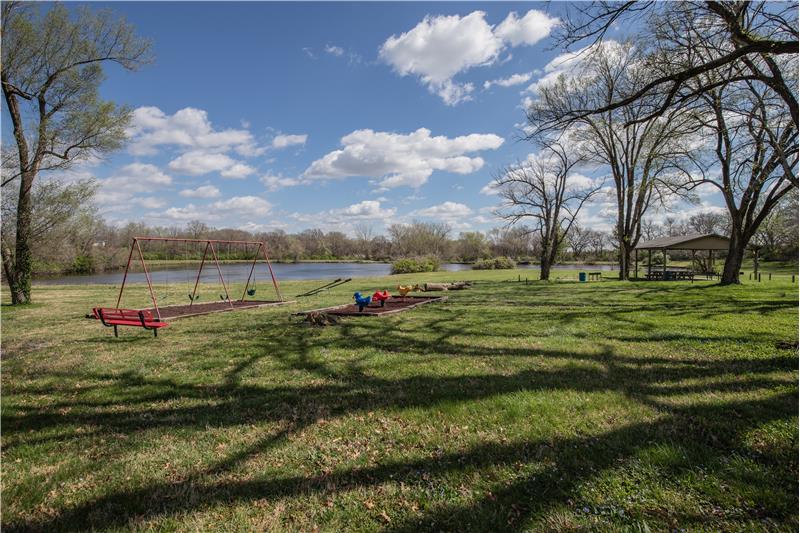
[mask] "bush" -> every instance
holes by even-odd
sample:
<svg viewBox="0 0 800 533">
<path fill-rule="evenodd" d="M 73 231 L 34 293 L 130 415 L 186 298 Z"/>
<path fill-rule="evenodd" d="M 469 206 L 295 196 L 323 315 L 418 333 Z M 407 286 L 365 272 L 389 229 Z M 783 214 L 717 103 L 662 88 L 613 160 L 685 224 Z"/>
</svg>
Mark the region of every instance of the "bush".
<svg viewBox="0 0 800 533">
<path fill-rule="evenodd" d="M 423 258 L 409 258 L 397 260 L 392 265 L 391 274 L 403 274 L 425 272 L 430 272 L 439 271 L 440 263 L 438 259 L 433 257 L 427 257 Z"/>
<path fill-rule="evenodd" d="M 485 259 L 478 261 L 472 265 L 472 269 L 479 270 L 509 269 L 513 269 L 516 267 L 516 263 L 510 258 L 500 256 L 502 257 L 496 257 L 492 259 Z"/>
<path fill-rule="evenodd" d="M 88 274 L 94 272 L 94 262 L 92 257 L 87 255 L 78 255 L 74 260 L 69 270 L 71 273 L 80 274 Z"/>
</svg>

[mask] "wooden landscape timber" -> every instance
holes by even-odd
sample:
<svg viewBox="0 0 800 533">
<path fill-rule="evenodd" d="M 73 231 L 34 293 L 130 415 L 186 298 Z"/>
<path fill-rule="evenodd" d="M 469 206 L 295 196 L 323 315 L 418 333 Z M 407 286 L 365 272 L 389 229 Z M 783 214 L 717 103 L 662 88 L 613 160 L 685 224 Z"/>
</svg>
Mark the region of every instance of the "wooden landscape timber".
<svg viewBox="0 0 800 533">
<path fill-rule="evenodd" d="M 391 298 L 385 302 L 384 306 L 374 302 L 365 307 L 363 311 L 360 312 L 355 304 L 350 303 L 342 305 L 310 310 L 299 312 L 294 314 L 301 316 L 303 315 L 308 316 L 314 314 L 323 314 L 337 316 L 380 316 L 402 312 L 429 303 L 446 301 L 448 297 L 442 296 L 407 296 L 405 297 L 395 297 Z"/>
</svg>

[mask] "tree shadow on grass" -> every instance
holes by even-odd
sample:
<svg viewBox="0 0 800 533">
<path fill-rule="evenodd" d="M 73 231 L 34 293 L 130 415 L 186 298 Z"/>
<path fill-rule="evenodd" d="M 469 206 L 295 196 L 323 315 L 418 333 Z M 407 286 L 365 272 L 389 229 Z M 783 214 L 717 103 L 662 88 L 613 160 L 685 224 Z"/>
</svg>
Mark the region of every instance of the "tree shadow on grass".
<svg viewBox="0 0 800 533">
<path fill-rule="evenodd" d="M 228 426 L 267 421 L 278 422 L 284 428 L 178 482 L 163 482 L 111 493 L 58 512 L 53 517 L 6 522 L 7 529 L 72 530 L 124 527 L 130 520 L 201 509 L 222 502 L 280 499 L 318 493 L 333 493 L 390 482 L 415 485 L 456 472 L 521 463 L 541 463 L 543 472 L 516 480 L 484 497 L 476 497 L 471 503 L 447 505 L 400 516 L 388 530 L 516 530 L 524 527 L 532 517 L 568 500 L 580 484 L 618 466 L 644 448 L 660 443 L 688 445 L 690 453 L 672 467 L 685 472 L 701 461 L 708 465 L 740 449 L 744 432 L 772 420 L 787 419 L 797 414 L 796 393 L 776 394 L 765 399 L 676 407 L 662 399 L 694 392 L 764 391 L 779 386 L 794 387 L 794 383 L 762 376 L 777 371 L 792 371 L 795 362 L 789 357 L 713 361 L 617 356 L 608 346 L 593 354 L 553 350 L 539 352 L 536 356 L 601 363 L 587 368 L 525 369 L 510 375 L 418 376 L 396 379 L 379 378 L 360 371 L 338 372 L 322 363 L 309 364 L 303 355 L 331 340 L 309 337 L 283 345 L 298 357 L 283 363 L 302 370 L 336 376 L 336 383 L 313 386 L 260 387 L 239 384 L 236 377 L 244 368 L 238 365 L 231 380 L 221 385 L 188 385 L 165 379 L 143 377 L 134 373 L 80 377 L 113 381 L 112 387 L 128 393 L 117 402 L 98 404 L 66 401 L 17 415 L 4 415 L 3 424 L 12 444 L 31 444 L 21 432 L 53 429 L 63 425 L 92 425 L 99 433 L 132 434 L 152 428 Z M 466 450 L 426 459 L 390 459 L 376 466 L 346 469 L 327 474 L 235 481 L 215 479 L 251 457 L 286 443 L 286 438 L 316 423 L 321 405 L 329 418 L 382 409 L 429 408 L 445 402 L 467 402 L 522 391 L 565 390 L 587 393 L 616 391 L 659 410 L 664 416 L 653 422 L 630 424 L 599 435 L 549 440 L 530 440 L 510 443 L 486 442 Z M 339 348 L 356 346 L 389 324 L 372 323 L 365 328 L 349 326 L 336 341 Z M 149 410 L 145 419 L 136 405 L 187 398 L 203 401 L 202 405 Z M 400 345 L 407 351 L 441 350 L 444 336 L 436 336 L 436 342 L 406 339 Z M 758 512 L 781 521 L 789 519 L 786 494 L 776 506 Z M 445 321 L 428 324 L 432 330 L 443 335 L 449 326 Z M 509 350 L 474 349 L 485 356 L 506 355 Z M 716 378 L 710 383 L 686 386 L 685 379 Z M 688 523 L 703 524 L 703 517 L 681 517 Z M 723 479 L 731 474 L 720 466 L 713 474 Z M 751 379 L 734 381 L 729 378 L 747 373 Z M 769 452 L 757 461 L 770 463 Z M 63 415 L 63 407 L 71 405 L 72 410 Z"/>
<path fill-rule="evenodd" d="M 388 530 L 529 530 L 538 516 L 575 499 L 581 485 L 625 465 L 644 450 L 660 444 L 679 447 L 685 452 L 668 465 L 674 479 L 703 464 L 707 474 L 735 486 L 737 473 L 723 465 L 730 456 L 744 456 L 766 470 L 796 474 L 797 464 L 780 464 L 786 458 L 769 448 L 756 455 L 742 443 L 744 434 L 774 420 L 788 420 L 797 415 L 796 382 L 772 375 L 796 370 L 796 358 L 786 355 L 715 360 L 619 355 L 609 346 L 601 345 L 581 351 L 533 347 L 490 347 L 469 341 L 492 333 L 463 331 L 470 312 L 455 305 L 446 312 L 422 314 L 413 327 L 425 329 L 424 337 L 395 319 L 346 320 L 339 328 L 322 332 L 293 325 L 264 324 L 231 336 L 234 343 L 239 335 L 256 338 L 218 384 L 193 384 L 131 372 L 115 374 L 80 371 L 48 374 L 42 378 L 101 381 L 84 389 L 103 400 L 65 393 L 66 399 L 3 415 L 4 453 L 15 447 L 62 439 L 75 427 L 92 427 L 92 436 L 136 435 L 152 429 L 227 427 L 268 422 L 278 428 L 261 439 L 175 481 L 157 481 L 132 489 L 113 490 L 45 517 L 3 518 L 8 530 L 80 530 L 124 527 L 134 520 L 178 515 L 221 504 L 341 493 L 390 483 L 418 487 L 442 482 L 451 475 L 518 465 L 536 466 L 536 475 L 524 474 L 466 502 L 424 507 L 418 512 L 395 510 Z M 443 404 L 472 402 L 525 391 L 538 392 L 618 393 L 659 413 L 654 421 L 628 423 L 597 434 L 558 438 L 481 442 L 466 449 L 422 457 L 391 457 L 374 466 L 343 468 L 319 474 L 235 479 L 235 469 L 255 456 L 288 445 L 288 439 L 317 424 L 321 415 L 328 419 L 382 410 L 434 409 Z M 560 363 L 508 372 L 438 376 L 378 377 L 369 370 L 365 346 L 377 353 L 417 359 L 452 357 L 537 358 Z M 797 493 L 784 489 L 790 484 L 784 479 L 756 479 L 759 490 L 779 492 L 761 508 L 743 508 L 743 519 L 769 518 L 790 525 Z M 251 386 L 245 378 L 264 360 L 323 379 L 304 385 Z M 707 527 L 712 516 L 681 515 L 677 510 L 671 515 L 690 527 Z M 328 362 L 318 354 L 331 347 L 354 356 L 344 363 Z M 52 386 L 19 386 L 15 393 L 53 394 Z M 550 313 L 552 321 L 558 324 L 574 319 L 568 313 Z M 714 403 L 695 403 L 686 395 L 707 394 Z M 719 398 L 734 392 L 756 399 L 724 401 Z"/>
<path fill-rule="evenodd" d="M 400 516 L 387 529 L 392 531 L 431 530 L 488 531 L 525 529 L 530 518 L 574 498 L 576 488 L 584 482 L 621 466 L 642 450 L 661 443 L 680 447 L 684 453 L 668 467 L 675 472 L 687 472 L 699 464 L 705 465 L 706 473 L 728 483 L 735 483 L 729 470 L 721 466 L 720 461 L 731 454 L 752 452 L 742 449 L 740 438 L 753 425 L 792 417 L 795 394 L 781 394 L 758 401 L 730 402 L 716 406 L 673 410 L 670 416 L 654 422 L 630 424 L 596 436 L 479 444 L 465 450 L 421 459 L 389 460 L 375 466 L 344 469 L 312 476 L 293 476 L 241 481 L 205 479 L 229 468 L 243 458 L 238 454 L 223 460 L 204 474 L 174 483 L 165 482 L 109 494 L 60 512 L 49 519 L 7 523 L 8 529 L 69 530 L 124 527 L 131 519 L 177 514 L 218 504 L 260 500 L 277 501 L 284 498 L 322 494 L 334 495 L 341 492 L 390 483 L 420 486 L 459 472 L 539 462 L 543 467 L 534 475 L 523 476 L 467 503 L 439 506 Z M 780 522 L 792 519 L 794 494 L 784 494 L 773 508 L 745 509 L 754 518 L 769 518 Z M 701 527 L 709 521 L 710 516 L 677 516 L 682 526 Z M 730 411 L 751 412 L 759 418 L 730 421 L 727 415 Z M 775 464 L 782 459 L 766 453 L 756 460 Z M 262 445 L 272 445 L 287 435 L 283 432 Z"/>
</svg>

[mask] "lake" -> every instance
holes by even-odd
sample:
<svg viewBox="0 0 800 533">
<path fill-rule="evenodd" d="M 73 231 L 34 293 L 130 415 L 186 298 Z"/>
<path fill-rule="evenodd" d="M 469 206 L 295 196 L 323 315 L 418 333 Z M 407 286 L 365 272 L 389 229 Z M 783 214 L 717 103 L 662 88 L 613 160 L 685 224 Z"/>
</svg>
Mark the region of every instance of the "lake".
<svg viewBox="0 0 800 533">
<path fill-rule="evenodd" d="M 278 280 L 294 280 L 379 277 L 390 275 L 391 265 L 387 263 L 309 263 L 278 263 L 271 265 Z M 118 284 L 122 282 L 123 270 L 93 274 L 36 278 L 35 283 L 53 285 Z M 199 264 L 190 269 L 181 266 L 151 269 L 151 280 L 155 283 L 180 283 L 193 284 Z M 246 262 L 220 265 L 227 282 L 245 282 L 252 266 Z M 582 270 L 609 271 L 615 268 L 611 265 L 556 265 L 553 270 Z M 206 264 L 202 271 L 201 282 L 218 282 L 218 274 L 214 265 Z M 440 268 L 445 271 L 453 271 L 470 270 L 472 265 L 445 263 Z M 261 264 L 256 267 L 257 282 L 266 282 L 270 277 L 265 265 Z M 145 283 L 145 277 L 141 271 L 129 272 L 127 283 Z M 519 265 L 517 269 L 538 270 L 538 265 Z"/>
</svg>

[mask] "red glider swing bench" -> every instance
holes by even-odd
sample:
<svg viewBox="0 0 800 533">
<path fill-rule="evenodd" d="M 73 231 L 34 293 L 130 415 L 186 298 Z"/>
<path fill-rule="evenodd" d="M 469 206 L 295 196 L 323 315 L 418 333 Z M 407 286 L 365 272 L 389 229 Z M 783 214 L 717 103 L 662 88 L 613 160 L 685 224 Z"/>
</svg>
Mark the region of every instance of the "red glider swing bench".
<svg viewBox="0 0 800 533">
<path fill-rule="evenodd" d="M 211 312 L 226 311 L 266 305 L 278 305 L 290 303 L 283 299 L 268 257 L 265 242 L 205 239 L 191 239 L 137 236 L 133 238 L 129 255 L 115 307 L 95 307 L 87 318 L 98 319 L 105 327 L 113 327 L 115 337 L 118 337 L 118 326 L 139 327 L 153 332 L 154 337 L 158 337 L 158 330 L 169 325 L 165 319 L 194 316 Z M 188 295 L 189 304 L 159 307 L 140 242 L 161 241 L 164 245 L 177 243 L 186 246 L 204 246 L 203 252 L 192 290 Z M 255 250 L 241 299 L 237 300 L 232 299 L 221 268 L 217 252 L 217 245 L 244 246 L 246 254 L 251 247 Z M 149 309 L 129 309 L 120 307 L 135 251 L 138 255 L 153 307 Z M 214 261 L 224 295 L 220 293 L 220 301 L 198 304 L 194 303 L 200 296 L 197 292 L 201 277 L 207 258 Z M 246 300 L 247 295 L 253 297 L 256 293 L 255 267 L 261 256 L 267 265 L 278 300 Z M 187 276 L 187 285 L 192 281 Z"/>
<path fill-rule="evenodd" d="M 157 335 L 158 329 L 170 325 L 155 318 L 149 310 L 118 309 L 114 308 L 93 308 L 93 314 L 105 327 L 113 327 L 115 337 L 118 337 L 118 326 L 128 326 L 141 327 L 147 330 L 152 330 L 155 338 Z"/>
</svg>

